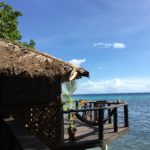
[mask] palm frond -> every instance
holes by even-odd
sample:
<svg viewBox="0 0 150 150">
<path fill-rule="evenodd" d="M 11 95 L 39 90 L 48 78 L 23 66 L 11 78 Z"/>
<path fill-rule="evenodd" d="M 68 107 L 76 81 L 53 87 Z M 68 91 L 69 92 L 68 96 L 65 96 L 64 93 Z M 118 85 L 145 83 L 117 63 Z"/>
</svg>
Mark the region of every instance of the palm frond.
<svg viewBox="0 0 150 150">
<path fill-rule="evenodd" d="M 63 93 L 66 93 L 63 95 L 67 95 L 70 96 L 76 91 L 77 87 L 77 85 L 76 80 L 71 80 L 73 81 L 66 82 L 64 83 L 62 89 L 63 87 Z"/>
</svg>

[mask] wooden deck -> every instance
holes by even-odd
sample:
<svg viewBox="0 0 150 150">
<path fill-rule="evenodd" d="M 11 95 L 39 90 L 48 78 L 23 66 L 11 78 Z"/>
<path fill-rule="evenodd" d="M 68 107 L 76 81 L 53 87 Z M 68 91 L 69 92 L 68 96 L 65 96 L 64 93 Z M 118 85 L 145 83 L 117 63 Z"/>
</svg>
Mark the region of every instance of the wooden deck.
<svg viewBox="0 0 150 150">
<path fill-rule="evenodd" d="M 95 126 L 91 127 L 87 126 L 83 123 L 81 121 L 77 120 L 77 122 L 76 122 L 78 130 L 77 131 L 77 137 L 76 141 L 72 142 L 70 142 L 68 138 L 67 127 L 67 121 L 65 124 L 64 140 L 64 144 L 58 147 L 57 150 L 77 150 L 81 150 L 89 148 L 98 147 L 102 147 L 103 145 L 111 143 L 112 141 L 116 139 L 120 136 L 124 134 L 128 131 L 128 128 L 120 127 L 118 127 L 118 132 L 115 133 L 114 131 L 113 124 L 105 124 L 104 127 L 105 127 L 104 132 L 104 140 L 98 140 L 98 126 Z M 21 127 L 19 123 L 13 120 L 11 121 L 9 120 L 8 122 L 6 119 L 6 123 L 9 128 L 9 131 L 11 128 L 11 131 L 16 137 L 20 147 L 20 150 L 24 149 L 25 150 L 48 150 L 50 149 L 43 144 L 33 135 L 29 133 L 26 129 Z"/>
<path fill-rule="evenodd" d="M 91 127 L 87 126 L 79 121 L 77 127 L 78 125 L 77 130 L 77 138 L 76 142 L 87 141 L 93 140 L 97 140 L 98 138 L 98 132 L 99 134 L 98 129 L 99 131 L 98 126 L 95 126 Z M 124 130 L 125 130 L 129 129 L 125 127 L 120 127 L 118 128 L 118 132 L 114 132 L 113 124 L 105 124 L 104 127 L 104 140 L 106 140 L 111 137 L 116 135 L 117 134 L 124 132 Z M 65 143 L 68 143 L 69 142 L 68 137 L 67 129 L 65 129 L 65 135 L 64 140 L 65 138 Z"/>
<path fill-rule="evenodd" d="M 68 122 L 67 116 L 65 116 L 64 123 L 64 141 L 62 145 L 57 148 L 57 150 L 61 150 L 62 149 L 67 150 L 71 149 L 72 150 L 82 150 L 97 147 L 103 147 L 107 144 L 111 143 L 114 139 L 115 140 L 124 134 L 128 132 L 128 107 L 127 103 L 115 103 L 109 104 L 111 103 L 102 102 L 103 104 L 105 103 L 105 105 L 101 105 L 98 108 L 92 107 L 91 103 L 82 109 L 70 110 L 63 113 L 69 114 L 72 113 L 81 113 L 81 115 L 85 116 L 86 114 L 86 120 L 92 121 L 96 119 L 98 121 L 96 125 L 97 126 L 90 125 L 85 121 L 79 118 L 75 118 L 75 123 L 77 130 L 76 136 L 76 140 L 74 141 L 70 141 L 68 135 L 67 129 L 69 125 L 69 120 Z M 106 122 L 103 121 L 106 120 Z"/>
<path fill-rule="evenodd" d="M 76 122 L 77 128 L 76 141 L 69 141 L 68 137 L 67 128 L 67 123 L 66 123 L 64 131 L 64 144 L 60 147 L 57 149 L 62 149 L 69 150 L 69 149 L 73 150 L 78 149 L 76 150 L 81 150 L 89 148 L 98 147 L 103 147 L 105 145 L 110 143 L 114 140 L 118 138 L 124 134 L 128 132 L 128 127 L 123 127 L 123 124 L 119 124 L 118 127 L 118 132 L 114 132 L 114 129 L 113 124 L 108 124 L 107 122 L 104 126 L 104 138 L 105 139 L 101 140 L 98 139 L 99 135 L 98 136 L 99 131 L 98 126 L 88 126 L 81 122 L 82 121 L 77 120 Z"/>
</svg>

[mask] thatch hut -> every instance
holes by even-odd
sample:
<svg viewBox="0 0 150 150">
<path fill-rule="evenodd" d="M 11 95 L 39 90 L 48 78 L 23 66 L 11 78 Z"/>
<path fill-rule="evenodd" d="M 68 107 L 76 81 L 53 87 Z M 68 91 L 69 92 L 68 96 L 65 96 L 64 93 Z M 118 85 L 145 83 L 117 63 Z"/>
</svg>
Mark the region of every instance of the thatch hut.
<svg viewBox="0 0 150 150">
<path fill-rule="evenodd" d="M 55 149 L 56 145 L 61 144 L 62 140 L 62 118 L 61 107 L 62 109 L 61 100 L 61 83 L 71 80 L 80 78 L 83 76 L 89 77 L 89 73 L 85 70 L 74 65 L 55 58 L 51 56 L 29 48 L 17 44 L 12 42 L 0 39 L 0 112 L 4 117 L 11 116 L 17 120 L 19 120 L 22 125 L 27 128 L 35 135 L 45 144 L 49 146 L 50 149 Z"/>
</svg>

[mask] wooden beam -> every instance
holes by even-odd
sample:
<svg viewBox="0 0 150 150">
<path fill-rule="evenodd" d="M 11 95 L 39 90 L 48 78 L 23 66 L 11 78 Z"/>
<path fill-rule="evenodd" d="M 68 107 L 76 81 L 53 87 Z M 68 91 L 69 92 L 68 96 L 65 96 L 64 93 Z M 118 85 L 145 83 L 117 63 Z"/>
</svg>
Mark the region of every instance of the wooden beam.
<svg viewBox="0 0 150 150">
<path fill-rule="evenodd" d="M 99 112 L 99 116 L 98 114 L 99 120 L 99 135 L 98 133 L 99 137 L 99 140 L 103 140 L 104 138 L 104 121 L 103 123 L 104 117 L 104 110 L 100 109 Z"/>
<path fill-rule="evenodd" d="M 113 121 L 114 127 L 114 132 L 118 132 L 118 119 L 117 108 L 114 108 L 114 117 Z"/>
<path fill-rule="evenodd" d="M 85 109 L 80 109 L 76 110 L 72 109 L 68 111 L 63 111 L 63 113 L 67 113 L 76 112 L 83 112 L 90 111 L 94 111 L 102 109 L 104 110 L 114 108 L 116 108 L 127 105 L 126 103 L 121 103 L 123 104 L 118 104 L 110 106 L 107 106 L 99 108 Z"/>
<path fill-rule="evenodd" d="M 128 105 L 125 105 L 124 108 L 124 117 L 125 127 L 128 127 L 129 126 L 128 117 Z"/>
<path fill-rule="evenodd" d="M 111 114 L 111 109 L 108 109 L 108 116 L 109 118 L 108 123 L 111 124 L 112 123 Z M 111 104 L 108 104 L 109 107 Z"/>
</svg>

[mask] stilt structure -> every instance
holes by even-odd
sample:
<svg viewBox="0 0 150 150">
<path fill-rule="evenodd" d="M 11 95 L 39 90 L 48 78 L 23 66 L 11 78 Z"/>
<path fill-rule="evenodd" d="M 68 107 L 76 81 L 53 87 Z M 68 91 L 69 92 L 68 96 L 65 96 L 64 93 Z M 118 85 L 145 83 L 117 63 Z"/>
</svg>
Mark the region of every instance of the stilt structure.
<svg viewBox="0 0 150 150">
<path fill-rule="evenodd" d="M 21 150 L 31 149 L 38 150 L 36 149 L 46 150 L 41 148 L 40 143 L 45 145 L 51 150 L 56 149 L 57 146 L 63 144 L 63 116 L 62 112 L 61 91 L 61 83 L 80 78 L 83 76 L 89 77 L 89 72 L 85 70 L 70 63 L 68 63 L 44 53 L 38 51 L 24 46 L 17 43 L 2 39 L 0 39 L 0 114 L 3 121 L 0 122 L 0 150 L 4 150 L 17 149 L 14 143 L 19 143 Z M 22 136 L 25 140 L 20 140 Z M 13 118 L 13 120 L 7 119 L 9 118 Z M 28 132 L 24 131 L 25 128 Z M 19 141 L 17 142 L 11 142 L 13 141 Z M 8 136 L 13 135 L 15 136 Z"/>
<path fill-rule="evenodd" d="M 67 131 L 68 121 L 65 117 L 64 122 L 64 141 L 61 147 L 57 147 L 58 150 L 62 149 L 69 150 L 69 149 L 76 150 L 82 150 L 97 147 L 101 147 L 102 150 L 106 150 L 108 149 L 107 145 L 115 140 L 124 134 L 128 132 L 128 125 L 129 127 L 128 118 L 128 104 L 124 102 L 120 102 L 118 103 L 114 102 L 102 101 L 94 101 L 90 102 L 86 102 L 86 108 L 85 106 L 80 109 L 77 109 L 63 112 L 66 114 L 75 113 L 77 118 L 76 119 L 76 125 L 77 131 L 76 136 L 76 140 L 73 141 L 69 140 L 68 134 Z M 78 106 L 78 104 L 75 105 Z"/>
<path fill-rule="evenodd" d="M 0 139 L 2 140 L 0 143 L 0 150 L 10 150 L 10 148 L 20 150 L 29 150 L 27 149 L 42 150 L 82 150 L 99 146 L 103 149 L 107 149 L 107 145 L 128 131 L 128 104 L 122 102 L 94 101 L 85 103 L 83 107 L 78 107 L 78 100 L 75 104 L 76 108 L 73 110 L 63 111 L 61 97 L 61 84 L 64 82 L 81 78 L 82 76 L 89 77 L 89 72 L 84 69 L 69 63 L 62 61 L 51 56 L 9 41 L 0 39 Z M 76 136 L 73 140 L 69 139 L 67 129 L 69 124 L 65 114 L 74 113 L 76 117 L 75 122 L 77 131 Z"/>
</svg>

